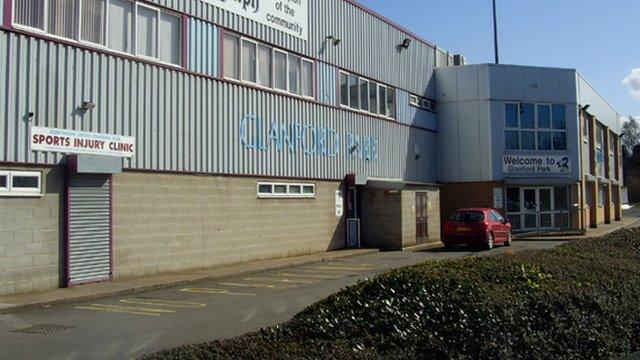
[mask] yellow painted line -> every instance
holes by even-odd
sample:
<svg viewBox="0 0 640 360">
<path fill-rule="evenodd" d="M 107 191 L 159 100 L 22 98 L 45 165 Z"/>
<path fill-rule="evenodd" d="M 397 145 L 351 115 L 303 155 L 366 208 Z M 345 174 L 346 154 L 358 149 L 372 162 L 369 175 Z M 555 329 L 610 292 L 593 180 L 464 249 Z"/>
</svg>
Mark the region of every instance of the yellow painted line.
<svg viewBox="0 0 640 360">
<path fill-rule="evenodd" d="M 131 314 L 136 315 L 155 316 L 159 316 L 162 314 L 155 313 L 141 312 L 119 309 L 109 309 L 97 307 L 85 306 L 79 306 L 74 309 L 84 310 L 88 310 L 104 312 L 116 313 Z"/>
<path fill-rule="evenodd" d="M 293 288 L 297 286 L 291 286 L 274 284 L 258 283 L 246 283 L 224 282 L 220 282 L 219 285 L 235 287 L 247 288 L 270 289 L 280 289 Z"/>
<path fill-rule="evenodd" d="M 91 306 L 95 307 L 99 307 L 113 309 L 119 309 L 135 311 L 141 311 L 155 313 L 175 313 L 175 310 L 161 309 L 150 308 L 142 307 L 138 307 L 120 306 L 116 305 L 96 304 L 92 304 Z"/>
<path fill-rule="evenodd" d="M 333 269 L 311 268 L 307 268 L 305 269 L 299 269 L 293 270 L 291 271 L 306 273 L 310 273 L 327 274 L 339 277 L 342 277 L 351 274 L 355 274 L 359 272 L 360 271 L 356 271 L 338 270 Z"/>
<path fill-rule="evenodd" d="M 285 273 L 284 273 L 279 274 L 283 276 L 294 277 L 309 278 L 316 279 L 326 279 L 324 280 L 332 279 L 336 279 L 341 277 L 340 275 L 332 276 L 334 275 L 314 274 L 305 274 Z M 302 271 L 300 270 L 292 270 L 295 271 Z"/>
<path fill-rule="evenodd" d="M 198 293 L 212 295 L 218 295 L 241 296 L 256 296 L 256 294 L 250 293 L 245 293 L 231 292 L 227 290 L 223 289 L 205 288 L 186 288 L 180 290 L 181 292 L 194 293 Z"/>
<path fill-rule="evenodd" d="M 317 282 L 318 281 L 312 280 L 291 279 L 279 277 L 256 277 L 254 278 L 245 278 L 245 280 L 250 281 L 268 281 L 285 283 L 304 284 L 313 284 Z"/>
<path fill-rule="evenodd" d="M 206 304 L 200 303 L 189 302 L 179 301 L 159 300 L 155 299 L 122 299 L 118 301 L 121 303 L 142 305 L 161 306 L 180 308 L 199 308 L 206 307 Z"/>
</svg>

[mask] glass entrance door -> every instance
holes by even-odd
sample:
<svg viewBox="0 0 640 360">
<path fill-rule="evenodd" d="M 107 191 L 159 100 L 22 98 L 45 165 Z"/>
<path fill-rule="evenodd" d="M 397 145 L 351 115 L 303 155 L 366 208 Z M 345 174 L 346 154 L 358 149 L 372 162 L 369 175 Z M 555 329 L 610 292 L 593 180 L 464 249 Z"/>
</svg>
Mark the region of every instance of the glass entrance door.
<svg viewBox="0 0 640 360">
<path fill-rule="evenodd" d="M 515 187 L 507 188 L 507 214 L 515 229 L 521 231 L 535 231 L 557 229 L 565 229 L 569 227 L 568 187 Z"/>
</svg>

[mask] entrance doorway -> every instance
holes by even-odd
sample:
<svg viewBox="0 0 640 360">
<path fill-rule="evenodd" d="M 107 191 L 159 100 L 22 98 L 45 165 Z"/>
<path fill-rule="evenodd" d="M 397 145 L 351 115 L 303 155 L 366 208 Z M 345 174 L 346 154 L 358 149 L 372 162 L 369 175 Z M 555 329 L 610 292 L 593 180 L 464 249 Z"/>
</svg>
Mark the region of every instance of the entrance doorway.
<svg viewBox="0 0 640 360">
<path fill-rule="evenodd" d="M 513 187 L 507 188 L 507 215 L 516 230 L 526 232 L 565 229 L 569 228 L 569 190 L 567 186 L 560 186 L 556 187 Z"/>
<path fill-rule="evenodd" d="M 428 241 L 428 197 L 427 193 L 416 193 L 416 239 L 417 243 L 424 243 Z"/>
</svg>

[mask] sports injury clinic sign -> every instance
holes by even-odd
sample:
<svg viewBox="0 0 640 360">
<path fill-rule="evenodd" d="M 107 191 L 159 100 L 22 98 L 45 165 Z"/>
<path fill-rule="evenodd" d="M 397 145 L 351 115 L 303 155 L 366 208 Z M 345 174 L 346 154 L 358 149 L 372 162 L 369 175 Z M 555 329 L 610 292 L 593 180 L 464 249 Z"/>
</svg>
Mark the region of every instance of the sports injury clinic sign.
<svg viewBox="0 0 640 360">
<path fill-rule="evenodd" d="M 308 40 L 308 20 L 309 16 L 308 7 L 308 0 L 200 0 L 240 16 L 246 18 L 304 40 Z"/>
<path fill-rule="evenodd" d="M 73 154 L 86 154 L 108 156 L 130 158 L 135 155 L 136 146 L 136 142 L 135 138 L 116 135 L 52 128 L 40 127 L 32 126 L 30 136 L 30 149 L 33 151 L 43 151 Z"/>
</svg>

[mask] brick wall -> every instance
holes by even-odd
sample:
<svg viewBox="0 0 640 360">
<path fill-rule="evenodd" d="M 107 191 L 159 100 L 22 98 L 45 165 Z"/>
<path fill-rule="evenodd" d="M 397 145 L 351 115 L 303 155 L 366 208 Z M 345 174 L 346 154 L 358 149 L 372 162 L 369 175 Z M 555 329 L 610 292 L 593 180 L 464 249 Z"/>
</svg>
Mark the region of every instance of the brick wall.
<svg viewBox="0 0 640 360">
<path fill-rule="evenodd" d="M 502 188 L 504 184 L 497 182 L 482 182 L 478 183 L 448 183 L 442 184 L 440 195 L 441 197 L 441 213 L 442 219 L 449 219 L 457 209 L 472 207 L 493 207 L 493 192 L 494 188 Z M 504 194 L 504 201 L 506 206 L 506 194 Z M 499 209 L 504 215 L 504 209 Z"/>
<path fill-rule="evenodd" d="M 63 239 L 64 183 L 64 170 L 60 168 L 49 169 L 23 168 L 0 166 L 0 170 L 37 171 L 42 171 L 42 182 L 43 196 L 38 198 L 0 197 L 0 295 L 41 291 L 60 287 L 62 264 L 61 252 Z"/>
<path fill-rule="evenodd" d="M 340 189 L 340 182 L 315 182 L 317 199 L 257 199 L 256 188 L 258 179 L 126 172 L 114 177 L 114 274 L 116 278 L 142 276 L 265 259 L 286 257 L 321 252 L 345 247 L 344 222 L 335 216 L 335 191 Z"/>
</svg>

